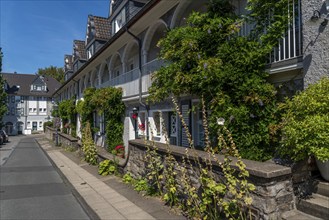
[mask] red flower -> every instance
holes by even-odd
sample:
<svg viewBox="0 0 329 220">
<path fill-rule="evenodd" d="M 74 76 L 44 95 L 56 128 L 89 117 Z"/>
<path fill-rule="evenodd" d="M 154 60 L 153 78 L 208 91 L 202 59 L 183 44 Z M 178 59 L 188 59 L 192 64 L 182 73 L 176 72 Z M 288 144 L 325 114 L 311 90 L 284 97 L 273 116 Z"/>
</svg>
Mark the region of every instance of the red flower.
<svg viewBox="0 0 329 220">
<path fill-rule="evenodd" d="M 138 114 L 137 113 L 133 113 L 132 116 L 133 119 L 137 119 Z"/>
<path fill-rule="evenodd" d="M 120 150 L 124 150 L 124 146 L 120 145 L 117 145 L 115 148 L 115 150 L 118 150 L 116 151 Z"/>
<path fill-rule="evenodd" d="M 142 123 L 138 125 L 138 127 L 141 131 L 145 131 L 145 125 L 146 124 Z"/>
</svg>

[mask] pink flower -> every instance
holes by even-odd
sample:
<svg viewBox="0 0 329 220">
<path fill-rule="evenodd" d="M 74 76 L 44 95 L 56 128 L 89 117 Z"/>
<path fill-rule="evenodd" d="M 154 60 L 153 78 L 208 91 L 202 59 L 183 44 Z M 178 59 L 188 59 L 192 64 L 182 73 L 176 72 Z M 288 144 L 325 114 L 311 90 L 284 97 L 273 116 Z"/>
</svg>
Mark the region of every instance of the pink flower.
<svg viewBox="0 0 329 220">
<path fill-rule="evenodd" d="M 137 113 L 133 113 L 132 116 L 133 119 L 137 119 L 138 114 Z"/>
</svg>

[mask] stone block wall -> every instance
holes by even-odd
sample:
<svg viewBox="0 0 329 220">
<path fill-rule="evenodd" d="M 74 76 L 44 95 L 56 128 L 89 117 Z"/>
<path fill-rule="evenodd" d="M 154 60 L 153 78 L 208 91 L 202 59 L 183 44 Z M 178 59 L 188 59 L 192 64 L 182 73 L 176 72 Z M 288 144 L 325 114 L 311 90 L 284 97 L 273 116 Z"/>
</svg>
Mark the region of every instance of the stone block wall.
<svg viewBox="0 0 329 220">
<path fill-rule="evenodd" d="M 275 164 L 271 162 L 259 162 L 247 160 L 243 160 L 250 175 L 249 181 L 255 185 L 256 189 L 252 194 L 253 201 L 252 212 L 255 219 L 281 219 L 281 213 L 294 209 L 295 205 L 295 200 L 293 188 L 291 168 Z M 146 155 L 146 147 L 143 140 L 135 140 L 129 142 L 129 160 L 124 170 L 131 173 L 136 178 L 145 176 L 146 168 L 145 153 Z M 157 143 L 157 152 L 164 158 L 169 147 L 179 166 L 182 165 L 182 157 L 185 156 L 185 148 L 175 146 L 167 146 L 163 144 Z M 188 172 L 195 187 L 200 187 L 199 178 L 199 170 L 198 166 L 194 166 L 193 169 L 188 169 Z M 194 150 L 196 151 L 189 150 L 190 152 L 189 158 L 192 162 L 199 158 L 199 160 L 208 156 L 206 152 Z M 213 170 L 219 179 L 222 175 L 221 170 L 216 161 L 212 159 Z M 223 161 L 223 156 L 217 155 L 216 156 L 218 160 Z M 235 167 L 235 159 L 233 158 L 232 166 Z M 180 173 L 178 166 L 176 168 L 177 173 Z M 178 175 L 177 182 L 180 183 L 179 179 L 180 175 Z M 178 189 L 182 189 L 182 187 L 178 185 Z"/>
<path fill-rule="evenodd" d="M 59 132 L 57 133 L 58 137 L 58 144 L 64 146 L 66 146 L 78 148 L 80 147 L 80 144 L 78 143 L 78 139 L 66 134 Z M 48 127 L 46 127 L 45 132 L 46 138 L 53 141 L 56 142 L 56 129 Z"/>
</svg>

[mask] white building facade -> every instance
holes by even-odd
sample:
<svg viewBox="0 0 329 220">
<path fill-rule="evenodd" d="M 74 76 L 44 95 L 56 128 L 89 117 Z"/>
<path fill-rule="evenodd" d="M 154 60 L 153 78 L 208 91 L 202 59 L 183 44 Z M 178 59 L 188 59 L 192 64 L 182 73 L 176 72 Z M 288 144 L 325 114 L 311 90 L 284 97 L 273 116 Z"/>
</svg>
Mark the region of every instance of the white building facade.
<svg viewBox="0 0 329 220">
<path fill-rule="evenodd" d="M 109 18 L 88 17 L 87 32 L 84 44 L 74 44 L 73 56 L 65 55 L 70 59 L 65 61 L 67 75 L 65 83 L 56 91 L 55 97 L 60 101 L 74 97 L 78 100 L 83 98 L 83 90 L 89 87 L 101 88 L 106 87 L 120 87 L 124 90 L 122 99 L 126 107 L 123 139 L 126 146 L 128 141 L 145 135 L 156 141 L 165 142 L 161 124 L 165 124 L 170 144 L 182 146 L 189 146 L 179 119 L 175 113 L 173 104 L 169 101 L 147 105 L 148 89 L 152 82 L 151 77 L 153 72 L 160 68 L 165 63 L 158 58 L 159 49 L 156 44 L 166 34 L 167 30 L 179 26 L 184 25 L 186 17 L 193 11 L 206 11 L 206 1 L 176 0 L 167 1 L 163 0 L 139 0 L 133 1 L 123 0 L 111 1 Z M 294 18 L 289 26 L 286 36 L 279 40 L 280 44 L 270 56 L 270 63 L 268 69 L 270 75 L 269 80 L 276 85 L 284 84 L 286 92 L 304 89 L 309 83 L 313 83 L 324 76 L 329 76 L 328 70 L 329 50 L 329 26 L 324 21 L 323 16 L 317 19 L 313 19 L 314 11 L 318 10 L 324 14 L 328 13 L 325 3 L 321 0 L 292 0 Z M 179 106 L 192 135 L 196 146 L 203 146 L 202 114 L 197 109 L 199 101 L 198 97 L 184 96 L 179 98 Z M 231 0 L 240 14 L 245 12 L 246 0 Z M 100 126 L 99 143 L 104 143 L 104 126 Z M 137 120 L 131 118 L 134 108 L 139 110 Z M 142 124 L 150 126 L 146 135 L 144 130 L 140 129 Z M 81 136 L 79 121 L 78 119 L 77 134 Z M 249 28 L 245 26 L 242 31 L 248 32 Z M 104 30 L 107 34 L 100 37 Z M 96 119 L 101 123 L 103 119 Z M 192 108 L 197 110 L 191 112 Z"/>
<path fill-rule="evenodd" d="M 34 132 L 42 132 L 44 123 L 52 120 L 51 113 L 53 104 L 52 100 L 52 96 L 55 90 L 60 87 L 60 83 L 51 77 L 45 77 L 32 74 L 2 73 L 5 83 L 5 90 L 7 93 L 7 112 L 3 118 L 4 130 L 10 135 L 27 134 L 31 134 Z"/>
</svg>

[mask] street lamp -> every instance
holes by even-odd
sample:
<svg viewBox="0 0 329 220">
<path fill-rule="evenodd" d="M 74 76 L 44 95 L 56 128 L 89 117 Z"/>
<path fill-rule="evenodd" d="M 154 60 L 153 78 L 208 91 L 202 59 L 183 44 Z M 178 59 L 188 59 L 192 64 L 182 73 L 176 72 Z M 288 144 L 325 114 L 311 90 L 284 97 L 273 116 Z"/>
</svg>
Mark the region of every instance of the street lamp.
<svg viewBox="0 0 329 220">
<path fill-rule="evenodd" d="M 58 146 L 59 145 L 58 140 L 58 130 L 60 126 L 60 117 L 59 119 L 58 114 L 54 115 L 54 126 L 56 130 L 55 137 L 55 146 Z M 54 103 L 53 108 L 53 109 L 57 114 L 57 111 L 58 107 L 56 103 Z"/>
<path fill-rule="evenodd" d="M 133 110 L 133 119 L 135 120 L 134 124 L 135 132 L 135 139 L 137 139 L 138 135 L 137 126 L 138 114 L 139 108 L 137 107 L 133 107 L 132 112 Z"/>
</svg>

